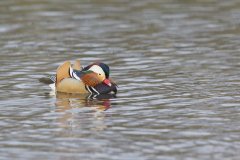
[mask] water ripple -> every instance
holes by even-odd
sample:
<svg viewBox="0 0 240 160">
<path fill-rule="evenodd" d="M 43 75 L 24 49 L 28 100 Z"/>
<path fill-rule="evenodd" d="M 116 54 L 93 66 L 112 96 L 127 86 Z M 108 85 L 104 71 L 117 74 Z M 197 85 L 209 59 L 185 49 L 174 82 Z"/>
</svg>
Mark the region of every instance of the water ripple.
<svg viewBox="0 0 240 160">
<path fill-rule="evenodd" d="M 3 159 L 136 159 L 144 160 L 149 159 L 238 159 L 240 146 L 239 139 L 239 109 L 240 103 L 239 61 L 239 4 L 238 0 L 217 2 L 213 1 L 159 1 L 153 0 L 145 1 L 141 0 L 137 1 L 90 1 L 80 2 L 75 0 L 67 1 L 36 1 L 28 0 L 23 2 L 7 1 L 0 1 L 0 36 L 1 55 L 0 62 L 2 66 L 0 72 L 0 99 L 1 103 L 0 122 L 1 131 L 0 144 L 1 148 L 0 155 Z M 52 94 L 49 87 L 38 82 L 39 78 L 54 74 L 58 66 L 67 60 L 81 59 L 83 66 L 99 60 L 109 64 L 111 68 L 111 76 L 119 86 L 117 97 L 99 97 L 95 99 L 90 99 L 85 95 Z"/>
</svg>

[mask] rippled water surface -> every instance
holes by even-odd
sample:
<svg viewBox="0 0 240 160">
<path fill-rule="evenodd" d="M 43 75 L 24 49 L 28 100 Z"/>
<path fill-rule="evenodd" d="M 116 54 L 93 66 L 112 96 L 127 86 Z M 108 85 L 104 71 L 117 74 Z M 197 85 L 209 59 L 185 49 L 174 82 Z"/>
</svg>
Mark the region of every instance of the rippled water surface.
<svg viewBox="0 0 240 160">
<path fill-rule="evenodd" d="M 0 159 L 8 160 L 19 159 L 23 160 L 30 159 L 76 160 L 81 159 L 93 160 L 97 159 L 130 160 L 167 160 L 184 159 L 191 160 L 195 159 L 208 160 L 236 160 L 240 158 L 240 29 L 240 2 L 236 0 L 141 0 L 134 1 L 120 0 L 88 0 L 84 1 L 74 0 L 1 0 L 0 5 L 0 62 L 1 66 L 0 73 Z M 52 95 L 48 86 L 41 83 L 37 79 L 54 73 L 57 67 L 65 61 L 80 59 L 83 65 L 100 60 L 110 65 L 112 78 L 116 80 L 119 86 L 119 91 L 116 98 L 87 99 L 87 95 L 68 95 L 64 94 Z"/>
</svg>

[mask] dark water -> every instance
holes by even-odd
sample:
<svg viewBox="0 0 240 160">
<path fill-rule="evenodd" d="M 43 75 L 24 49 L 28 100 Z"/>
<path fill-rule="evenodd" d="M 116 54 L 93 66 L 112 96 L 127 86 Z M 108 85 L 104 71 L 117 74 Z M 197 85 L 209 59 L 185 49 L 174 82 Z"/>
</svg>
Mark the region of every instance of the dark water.
<svg viewBox="0 0 240 160">
<path fill-rule="evenodd" d="M 240 29 L 240 2 L 236 0 L 139 0 L 135 1 L 119 0 L 88 0 L 84 1 L 72 0 L 21 0 L 1 0 L 0 5 L 0 68 L 0 159 L 6 160 L 19 159 L 23 160 L 32 159 L 75 160 L 79 159 L 148 160 L 179 160 L 183 159 L 192 160 L 196 159 L 207 160 L 236 160 L 240 158 Z M 57 67 L 66 60 L 81 59 L 82 64 L 86 65 L 98 59 L 110 65 L 111 75 L 117 82 L 119 86 L 119 92 L 117 98 L 88 100 L 85 95 L 51 95 L 49 87 L 38 82 L 39 78 L 54 73 Z"/>
</svg>

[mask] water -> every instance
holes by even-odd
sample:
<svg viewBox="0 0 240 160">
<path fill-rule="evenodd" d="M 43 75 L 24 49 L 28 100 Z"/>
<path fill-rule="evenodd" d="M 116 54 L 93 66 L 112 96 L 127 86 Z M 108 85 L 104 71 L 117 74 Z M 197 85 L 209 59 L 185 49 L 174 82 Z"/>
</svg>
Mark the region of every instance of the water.
<svg viewBox="0 0 240 160">
<path fill-rule="evenodd" d="M 119 160 L 126 159 L 153 160 L 198 159 L 205 160 L 222 159 L 230 160 L 239 159 L 240 155 L 240 76 L 240 55 L 240 4 L 238 0 L 223 1 L 207 0 L 202 1 L 182 0 L 141 0 L 135 1 L 119 0 L 83 1 L 71 0 L 67 1 L 61 0 L 38 1 L 30 0 L 17 1 L 11 0 L 2 0 L 0 4 L 0 62 L 1 66 L 0 73 L 0 129 L 0 159 L 6 160 L 21 159 L 57 159 L 105 159 Z M 55 96 L 50 93 L 49 87 L 38 82 L 40 78 L 54 73 L 59 64 L 67 60 L 81 59 L 82 64 L 86 65 L 94 61 L 100 60 L 110 65 L 112 78 L 116 80 L 119 86 L 118 98 L 88 99 L 86 95 L 69 95 L 63 94 Z"/>
</svg>

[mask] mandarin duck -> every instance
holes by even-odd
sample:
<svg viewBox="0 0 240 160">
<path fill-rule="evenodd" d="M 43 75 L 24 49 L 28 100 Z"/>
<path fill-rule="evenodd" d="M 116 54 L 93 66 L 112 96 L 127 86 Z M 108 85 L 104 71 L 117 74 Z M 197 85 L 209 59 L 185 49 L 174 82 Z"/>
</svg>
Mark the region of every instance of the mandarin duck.
<svg viewBox="0 0 240 160">
<path fill-rule="evenodd" d="M 96 62 L 86 67 L 82 68 L 79 60 L 78 60 L 72 65 L 70 61 L 65 62 L 57 68 L 56 75 L 54 76 L 50 76 L 50 82 L 51 80 L 52 84 L 48 85 L 54 90 L 57 92 L 70 93 L 81 93 L 79 94 L 89 93 L 95 95 L 105 94 L 112 93 L 112 91 L 115 95 L 117 92 L 117 86 L 109 77 L 110 71 L 109 66 L 104 63 L 100 62 Z"/>
</svg>

